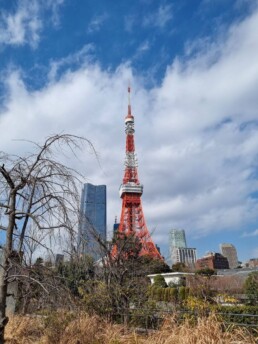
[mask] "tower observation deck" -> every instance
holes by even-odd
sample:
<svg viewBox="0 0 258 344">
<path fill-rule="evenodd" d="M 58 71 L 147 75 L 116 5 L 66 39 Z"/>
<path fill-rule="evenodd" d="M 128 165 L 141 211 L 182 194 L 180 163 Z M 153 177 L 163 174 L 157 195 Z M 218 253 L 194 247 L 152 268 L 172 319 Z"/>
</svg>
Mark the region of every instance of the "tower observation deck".
<svg viewBox="0 0 258 344">
<path fill-rule="evenodd" d="M 146 224 L 142 207 L 141 198 L 143 191 L 143 186 L 139 181 L 137 168 L 138 164 L 135 152 L 134 135 L 134 117 L 131 112 L 130 93 L 130 87 L 128 87 L 128 112 L 125 118 L 126 147 L 125 166 L 123 181 L 120 187 L 119 193 L 122 200 L 122 207 L 119 227 L 118 232 L 128 235 L 132 235 L 140 239 L 141 247 L 140 256 L 146 255 L 152 257 L 152 258 L 163 259 L 158 250 L 153 242 L 147 227 Z"/>
</svg>

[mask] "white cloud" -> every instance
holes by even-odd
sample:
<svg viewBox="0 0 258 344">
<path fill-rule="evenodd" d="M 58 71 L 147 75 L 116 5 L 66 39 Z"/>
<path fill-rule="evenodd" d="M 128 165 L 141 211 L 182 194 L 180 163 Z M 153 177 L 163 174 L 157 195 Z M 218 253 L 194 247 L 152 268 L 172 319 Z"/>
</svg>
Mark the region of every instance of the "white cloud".
<svg viewBox="0 0 258 344">
<path fill-rule="evenodd" d="M 91 54 L 94 50 L 94 46 L 91 44 L 87 44 L 84 46 L 78 51 L 58 60 L 52 60 L 50 64 L 50 69 L 48 74 L 48 78 L 50 82 L 52 82 L 56 81 L 57 75 L 59 71 L 63 68 L 67 69 L 67 68 L 71 67 L 75 68 L 79 65 L 84 65 L 85 63 L 89 63 L 91 60 Z"/>
<path fill-rule="evenodd" d="M 54 26 L 58 27 L 60 24 L 59 10 L 61 6 L 64 2 L 64 0 L 43 0 L 43 5 L 44 3 L 46 7 L 50 9 L 51 15 L 51 19 Z"/>
<path fill-rule="evenodd" d="M 134 55 L 131 58 L 132 61 L 136 60 L 144 56 L 144 54 L 150 50 L 151 45 L 149 41 L 147 40 L 144 41 L 140 44 L 136 50 Z"/>
<path fill-rule="evenodd" d="M 160 28 L 164 28 L 169 21 L 173 18 L 172 7 L 171 5 L 160 5 L 157 12 L 146 15 L 143 20 L 143 26 L 155 26 Z"/>
<path fill-rule="evenodd" d="M 258 229 L 255 230 L 251 232 L 244 232 L 242 235 L 242 237 L 253 237 L 258 236 Z"/>
<path fill-rule="evenodd" d="M 84 51 L 80 66 L 75 70 L 69 70 L 56 80 L 54 71 L 50 82 L 42 89 L 34 92 L 27 90 L 18 72 L 12 72 L 6 80 L 9 91 L 0 115 L 1 137 L 2 150 L 13 152 L 21 152 L 24 148 L 11 140 L 15 138 L 27 138 L 38 141 L 50 133 L 67 132 L 85 136 L 91 140 L 100 154 L 101 169 L 94 158 L 85 153 L 80 156 L 81 162 L 72 162 L 74 166 L 84 172 L 90 182 L 97 184 L 105 183 L 108 187 L 108 221 L 110 230 L 116 214 L 120 215 L 121 203 L 118 194 L 118 189 L 122 179 L 125 141 L 123 121 L 127 106 L 126 82 L 129 78 L 133 87 L 132 104 L 135 117 L 136 145 L 139 161 L 139 177 L 144 185 L 143 208 L 149 229 L 156 228 L 154 239 L 159 243 L 167 243 L 167 233 L 169 228 L 178 226 L 198 235 L 224 230 L 240 230 L 244 226 L 253 228 L 257 220 L 258 201 L 249 195 L 258 190 L 257 172 L 258 132 L 258 100 L 257 96 L 258 78 L 258 42 L 257 38 L 258 26 L 258 12 L 254 11 L 249 17 L 234 26 L 211 47 L 202 48 L 201 53 L 184 61 L 176 59 L 167 70 L 161 85 L 151 90 L 145 89 L 142 83 L 141 75 L 133 76 L 130 67 L 122 64 L 115 72 L 102 70 L 97 63 L 89 62 Z M 55 61 L 57 68 L 67 64 L 71 60 L 68 56 L 65 60 Z"/>
<path fill-rule="evenodd" d="M 88 33 L 92 33 L 96 32 L 100 30 L 104 22 L 108 19 L 108 15 L 106 13 L 101 15 L 100 15 L 93 18 L 89 24 L 88 27 Z"/>
<path fill-rule="evenodd" d="M 0 44 L 19 46 L 26 44 L 30 45 L 31 47 L 36 48 L 39 42 L 40 38 L 40 34 L 43 28 L 43 22 L 42 11 L 46 10 L 50 10 L 52 14 L 52 21 L 55 26 L 58 22 L 58 8 L 63 2 L 63 0 L 51 0 L 45 2 L 38 0 L 18 0 L 16 9 L 13 13 L 5 11 L 2 11 L 1 15 L 0 34 Z"/>
</svg>

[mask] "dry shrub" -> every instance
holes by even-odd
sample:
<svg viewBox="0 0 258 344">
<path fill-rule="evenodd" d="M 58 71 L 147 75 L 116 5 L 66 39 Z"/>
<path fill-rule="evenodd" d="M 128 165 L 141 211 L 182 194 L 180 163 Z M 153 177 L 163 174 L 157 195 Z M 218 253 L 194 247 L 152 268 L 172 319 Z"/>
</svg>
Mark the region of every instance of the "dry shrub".
<svg viewBox="0 0 258 344">
<path fill-rule="evenodd" d="M 96 316 L 90 316 L 84 313 L 56 312 L 47 317 L 36 318 L 16 316 L 10 319 L 6 333 L 8 339 L 7 343 L 12 344 L 114 344 L 257 344 L 256 340 L 248 331 L 243 328 L 235 327 L 226 332 L 222 324 L 213 315 L 208 318 L 200 318 L 195 326 L 188 321 L 178 325 L 175 318 L 165 319 L 162 329 L 145 336 L 137 335 L 131 330 L 127 329 L 121 325 L 117 325 L 111 324 Z"/>
<path fill-rule="evenodd" d="M 44 333 L 46 343 L 59 343 L 66 329 L 69 325 L 78 315 L 73 312 L 61 311 L 57 311 L 59 312 L 52 312 L 45 317 L 42 318 L 44 325 L 45 328 Z"/>
<path fill-rule="evenodd" d="M 37 317 L 19 316 L 11 317 L 7 325 L 5 334 L 7 339 L 7 344 L 29 344 L 44 343 L 40 341 L 44 331 L 44 324 L 41 318 Z"/>
<path fill-rule="evenodd" d="M 111 324 L 107 322 L 96 316 L 89 316 L 85 314 L 81 314 L 81 315 L 69 324 L 60 340 L 60 344 L 116 344 L 131 343 L 132 333 L 128 333 L 123 326 Z"/>
<path fill-rule="evenodd" d="M 148 337 L 148 344 L 218 344 L 256 344 L 255 338 L 244 328 L 233 328 L 229 331 L 225 331 L 222 324 L 218 321 L 214 315 L 207 318 L 199 318 L 196 325 L 194 326 L 188 321 L 186 321 L 182 324 L 178 325 L 174 318 L 168 319 L 164 322 L 163 326 L 160 330 Z"/>
</svg>

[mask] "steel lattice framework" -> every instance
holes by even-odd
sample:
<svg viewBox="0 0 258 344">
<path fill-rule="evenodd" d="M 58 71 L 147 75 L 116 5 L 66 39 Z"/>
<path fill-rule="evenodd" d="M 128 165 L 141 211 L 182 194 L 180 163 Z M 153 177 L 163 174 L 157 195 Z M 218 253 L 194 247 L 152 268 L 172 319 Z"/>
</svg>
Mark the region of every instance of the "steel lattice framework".
<svg viewBox="0 0 258 344">
<path fill-rule="evenodd" d="M 142 207 L 141 198 L 143 191 L 143 186 L 139 181 L 137 168 L 138 166 L 135 150 L 134 137 L 134 117 L 131 112 L 130 95 L 130 87 L 128 87 L 128 113 L 125 119 L 126 146 L 125 169 L 123 181 L 119 191 L 122 202 L 122 208 L 118 232 L 128 235 L 133 235 L 140 239 L 141 247 L 140 256 L 144 255 L 163 260 L 158 250 L 153 242 L 149 232 L 147 228 Z"/>
</svg>

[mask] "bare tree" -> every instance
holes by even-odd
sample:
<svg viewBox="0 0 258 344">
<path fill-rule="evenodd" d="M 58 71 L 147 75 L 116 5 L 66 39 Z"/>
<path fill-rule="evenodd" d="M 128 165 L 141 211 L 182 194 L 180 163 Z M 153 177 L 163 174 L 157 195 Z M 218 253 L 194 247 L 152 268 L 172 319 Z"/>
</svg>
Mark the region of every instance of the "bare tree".
<svg viewBox="0 0 258 344">
<path fill-rule="evenodd" d="M 74 169 L 66 166 L 62 163 L 60 157 L 64 155 L 64 149 L 68 149 L 73 154 L 86 143 L 95 154 L 94 149 L 89 141 L 83 138 L 67 134 L 51 136 L 47 138 L 43 145 L 31 142 L 35 152 L 22 156 L 12 156 L 0 152 L 0 229 L 6 230 L 6 240 L 2 262 L 3 273 L 0 277 L 0 343 L 4 343 L 4 330 L 9 318 L 6 315 L 6 304 L 9 273 L 12 266 L 12 260 L 13 252 L 17 251 L 20 261 L 25 242 L 28 238 L 27 234 L 29 225 L 33 225 L 40 232 L 45 232 L 49 235 L 63 233 L 64 231 L 73 232 L 78 222 L 79 196 L 78 187 L 81 177 Z"/>
</svg>

